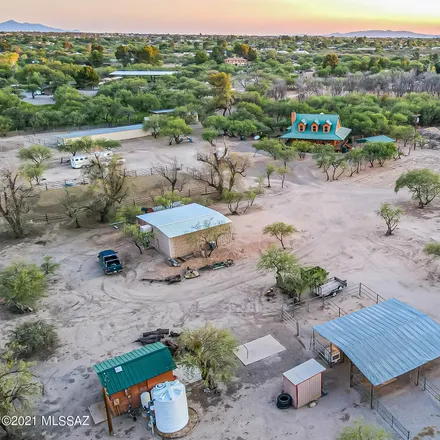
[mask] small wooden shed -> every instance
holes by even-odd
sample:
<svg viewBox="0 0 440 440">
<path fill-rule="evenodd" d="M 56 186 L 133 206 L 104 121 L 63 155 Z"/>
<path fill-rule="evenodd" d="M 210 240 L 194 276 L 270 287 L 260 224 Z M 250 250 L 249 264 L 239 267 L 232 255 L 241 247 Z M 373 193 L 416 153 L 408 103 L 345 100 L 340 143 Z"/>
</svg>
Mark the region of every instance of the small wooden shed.
<svg viewBox="0 0 440 440">
<path fill-rule="evenodd" d="M 283 373 L 283 392 L 290 394 L 292 398 L 292 403 L 295 408 L 299 408 L 321 397 L 322 389 L 322 374 L 326 369 L 314 359 L 311 359 Z"/>
</svg>

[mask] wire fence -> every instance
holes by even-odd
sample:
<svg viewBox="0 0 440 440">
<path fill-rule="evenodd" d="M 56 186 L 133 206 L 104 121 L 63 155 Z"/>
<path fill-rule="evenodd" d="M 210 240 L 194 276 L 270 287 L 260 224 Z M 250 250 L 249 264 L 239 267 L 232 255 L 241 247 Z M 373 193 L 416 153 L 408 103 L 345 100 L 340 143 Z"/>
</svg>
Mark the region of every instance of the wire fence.
<svg viewBox="0 0 440 440">
<path fill-rule="evenodd" d="M 80 178 L 67 179 L 50 182 L 43 182 L 40 187 L 45 190 L 62 188 L 76 186 L 87 185 L 91 182 L 89 180 L 84 173 Z M 146 168 L 130 170 L 124 170 L 124 174 L 128 177 L 137 177 L 146 176 L 161 175 L 162 171 L 162 167 L 149 167 L 151 168 Z M 172 169 L 164 165 L 164 172 L 172 171 Z M 176 170 L 179 171 L 183 169 L 184 165 L 182 165 Z M 61 163 L 66 163 L 65 158 L 61 158 Z"/>
</svg>

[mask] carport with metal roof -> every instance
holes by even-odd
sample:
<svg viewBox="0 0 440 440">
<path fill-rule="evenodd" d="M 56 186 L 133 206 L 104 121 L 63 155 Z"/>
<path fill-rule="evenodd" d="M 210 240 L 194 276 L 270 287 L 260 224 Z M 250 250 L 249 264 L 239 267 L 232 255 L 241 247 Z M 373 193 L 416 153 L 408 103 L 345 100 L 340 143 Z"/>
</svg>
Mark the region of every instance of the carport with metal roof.
<svg viewBox="0 0 440 440">
<path fill-rule="evenodd" d="M 350 376 L 350 386 L 353 386 L 353 365 L 358 369 L 371 385 L 371 397 L 375 386 L 384 384 L 400 376 L 413 370 L 420 372 L 420 367 L 440 357 L 440 325 L 425 314 L 396 299 L 392 299 L 313 327 L 313 349 L 333 367 L 332 353 L 336 347 L 351 361 Z M 322 338 L 326 339 L 327 343 L 322 343 Z"/>
</svg>

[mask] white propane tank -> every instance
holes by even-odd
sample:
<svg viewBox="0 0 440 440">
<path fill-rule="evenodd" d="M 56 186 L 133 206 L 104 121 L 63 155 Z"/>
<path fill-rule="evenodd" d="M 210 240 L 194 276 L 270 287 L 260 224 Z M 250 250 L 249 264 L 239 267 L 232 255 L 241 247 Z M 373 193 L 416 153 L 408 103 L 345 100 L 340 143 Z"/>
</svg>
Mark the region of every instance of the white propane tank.
<svg viewBox="0 0 440 440">
<path fill-rule="evenodd" d="M 144 233 L 148 233 L 152 232 L 153 229 L 152 226 L 147 224 L 148 225 L 141 225 L 140 227 L 140 231 Z"/>
<path fill-rule="evenodd" d="M 157 429 L 163 433 L 174 433 L 182 429 L 187 425 L 189 420 L 188 407 L 185 389 L 185 386 L 176 380 L 175 381 L 162 383 L 155 386 L 152 390 L 152 395 L 154 403 L 155 417 Z"/>
<path fill-rule="evenodd" d="M 142 409 L 148 409 L 148 405 L 151 400 L 151 397 L 149 392 L 144 392 L 140 394 L 141 404 Z"/>
</svg>

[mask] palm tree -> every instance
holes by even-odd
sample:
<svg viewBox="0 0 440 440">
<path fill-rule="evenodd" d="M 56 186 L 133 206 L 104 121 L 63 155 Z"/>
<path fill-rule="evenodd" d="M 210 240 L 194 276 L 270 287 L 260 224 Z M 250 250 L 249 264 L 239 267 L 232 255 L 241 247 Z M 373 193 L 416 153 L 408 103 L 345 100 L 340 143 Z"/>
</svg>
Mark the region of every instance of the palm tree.
<svg viewBox="0 0 440 440">
<path fill-rule="evenodd" d="M 217 383 L 227 383 L 231 381 L 237 367 L 237 359 L 234 352 L 239 343 L 230 331 L 226 329 L 220 329 L 208 324 L 202 327 L 193 330 L 185 329 L 179 339 L 180 344 L 183 348 L 183 353 L 178 362 L 187 369 L 192 370 L 196 368 L 200 370 L 202 378 L 205 384 L 209 389 L 214 390 L 217 388 Z"/>
</svg>

